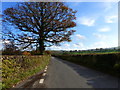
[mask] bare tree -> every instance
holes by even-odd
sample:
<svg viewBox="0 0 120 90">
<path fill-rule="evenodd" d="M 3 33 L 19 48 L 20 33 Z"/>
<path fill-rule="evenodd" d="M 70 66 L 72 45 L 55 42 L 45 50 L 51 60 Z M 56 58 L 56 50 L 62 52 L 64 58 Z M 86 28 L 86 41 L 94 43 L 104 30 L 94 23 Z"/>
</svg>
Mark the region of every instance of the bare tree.
<svg viewBox="0 0 120 90">
<path fill-rule="evenodd" d="M 6 34 L 11 38 L 13 39 L 20 45 L 24 45 L 24 48 L 26 48 L 32 45 L 38 45 L 40 52 L 41 56 L 42 55 L 45 49 L 45 47 L 48 47 L 53 45 L 57 45 L 61 42 L 66 41 L 71 41 L 70 36 L 76 31 L 68 29 L 76 26 L 76 22 L 72 21 L 76 19 L 75 15 L 76 11 L 73 10 L 61 2 L 26 2 L 22 3 L 17 3 L 19 4 L 14 7 L 5 9 L 3 17 L 5 22 L 8 22 L 13 25 L 21 31 L 22 31 L 22 35 L 21 33 L 18 33 L 16 34 L 10 31 Z"/>
<path fill-rule="evenodd" d="M 17 55 L 21 53 L 17 46 L 15 46 L 14 41 L 4 40 L 2 41 L 3 45 L 2 43 L 3 48 L 2 53 L 4 55 Z"/>
</svg>

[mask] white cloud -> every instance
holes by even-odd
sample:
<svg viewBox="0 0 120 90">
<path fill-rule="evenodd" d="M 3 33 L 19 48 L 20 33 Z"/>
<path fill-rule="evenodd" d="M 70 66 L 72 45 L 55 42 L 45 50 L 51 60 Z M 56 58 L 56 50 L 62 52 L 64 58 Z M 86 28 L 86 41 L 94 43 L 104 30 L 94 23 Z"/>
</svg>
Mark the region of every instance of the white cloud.
<svg viewBox="0 0 120 90">
<path fill-rule="evenodd" d="M 51 50 L 71 50 L 71 48 L 70 44 L 64 44 L 61 46 L 55 46 L 55 45 L 50 47 Z"/>
<path fill-rule="evenodd" d="M 73 47 L 84 47 L 83 43 L 75 43 L 77 44 L 73 44 Z"/>
<path fill-rule="evenodd" d="M 117 15 L 113 15 L 111 16 L 105 16 L 105 22 L 108 23 L 113 23 L 117 22 L 118 18 L 118 16 Z"/>
<path fill-rule="evenodd" d="M 88 26 L 94 26 L 95 22 L 95 19 L 94 18 L 86 17 L 81 17 L 77 19 L 77 22 L 80 24 Z"/>
<path fill-rule="evenodd" d="M 76 6 L 80 5 L 81 2 L 75 2 L 70 5 L 71 6 Z"/>
<path fill-rule="evenodd" d="M 108 2 L 118 2 L 120 0 L 103 0 L 101 1 Z"/>
<path fill-rule="evenodd" d="M 9 40 L 5 40 L 1 43 L 4 43 L 9 44 L 11 42 Z"/>
<path fill-rule="evenodd" d="M 93 35 L 97 38 L 102 39 L 106 39 L 107 38 L 106 35 L 101 34 L 97 33 L 93 33 Z"/>
<path fill-rule="evenodd" d="M 54 50 L 85 50 L 90 49 L 103 48 L 109 48 L 118 46 L 118 44 L 117 40 L 110 40 L 112 41 L 108 40 L 109 41 L 105 40 L 104 41 L 102 40 L 100 41 L 99 41 L 92 43 L 89 45 L 84 45 L 82 42 L 78 43 L 68 44 L 64 44 L 61 46 L 53 46 L 49 49 Z"/>
<path fill-rule="evenodd" d="M 97 30 L 100 32 L 106 32 L 110 31 L 110 27 L 104 27 Z"/>
<path fill-rule="evenodd" d="M 105 12 L 111 9 L 112 7 L 112 3 L 110 2 L 104 2 L 103 6 L 104 8 L 104 10 Z"/>
<path fill-rule="evenodd" d="M 62 50 L 77 50 L 84 49 L 85 48 L 84 44 L 80 42 L 81 43 L 69 44 L 64 44 L 62 47 L 61 45 Z"/>
<path fill-rule="evenodd" d="M 26 37 L 29 39 L 34 39 L 31 37 Z"/>
<path fill-rule="evenodd" d="M 53 50 L 61 50 L 63 49 L 59 46 L 51 46 L 50 48 Z"/>
<path fill-rule="evenodd" d="M 85 39 L 86 37 L 82 35 L 78 34 L 74 35 L 79 39 Z"/>
<path fill-rule="evenodd" d="M 53 41 L 53 39 L 47 38 L 47 40 L 52 41 Z"/>
<path fill-rule="evenodd" d="M 63 46 L 67 47 L 71 46 L 69 44 L 64 44 Z"/>
<path fill-rule="evenodd" d="M 103 48 L 108 48 L 108 44 L 106 42 L 102 41 L 97 41 L 99 42 L 96 42 L 91 45 L 90 44 L 90 49 Z"/>
<path fill-rule="evenodd" d="M 70 49 L 75 50 L 83 50 L 87 49 L 85 45 L 84 44 L 80 42 L 81 43 L 78 43 L 72 44 L 72 48 Z"/>
<path fill-rule="evenodd" d="M 111 9 L 113 9 L 114 7 L 117 7 L 117 4 L 118 4 L 117 0 L 115 1 L 115 0 L 109 0 L 109 2 L 104 2 L 102 3 L 102 6 L 104 8 L 104 12 L 110 11 Z M 114 2 L 113 1 L 114 1 Z M 116 9 L 117 9 L 117 8 Z"/>
<path fill-rule="evenodd" d="M 64 44 L 61 46 L 53 46 L 49 48 L 52 50 L 81 50 L 86 49 L 86 48 L 82 42 L 78 43 L 72 44 Z"/>
<path fill-rule="evenodd" d="M 0 40 L 0 44 L 2 44 L 2 40 Z"/>
<path fill-rule="evenodd" d="M 117 47 L 118 45 L 118 43 L 116 41 L 112 42 L 107 41 L 109 42 L 105 41 L 99 41 L 97 42 L 96 42 L 89 46 L 90 49 L 101 48 L 106 48 Z"/>
</svg>

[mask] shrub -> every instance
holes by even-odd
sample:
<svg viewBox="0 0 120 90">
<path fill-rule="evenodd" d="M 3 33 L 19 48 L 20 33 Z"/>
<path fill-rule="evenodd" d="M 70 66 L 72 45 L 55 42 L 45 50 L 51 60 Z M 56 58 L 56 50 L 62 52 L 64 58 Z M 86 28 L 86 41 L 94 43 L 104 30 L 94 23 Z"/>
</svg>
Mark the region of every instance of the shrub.
<svg viewBox="0 0 120 90">
<path fill-rule="evenodd" d="M 45 51 L 45 54 L 50 55 L 52 53 L 49 51 Z"/>
<path fill-rule="evenodd" d="M 30 55 L 32 54 L 26 51 L 25 51 L 21 54 L 24 55 Z"/>
</svg>

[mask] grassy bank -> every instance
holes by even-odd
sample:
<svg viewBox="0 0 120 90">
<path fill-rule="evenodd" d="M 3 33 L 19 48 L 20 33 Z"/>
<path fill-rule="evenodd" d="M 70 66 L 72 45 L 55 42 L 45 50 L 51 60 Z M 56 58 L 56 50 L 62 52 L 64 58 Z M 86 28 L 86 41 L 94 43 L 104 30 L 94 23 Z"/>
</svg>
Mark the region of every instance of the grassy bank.
<svg viewBox="0 0 120 90">
<path fill-rule="evenodd" d="M 48 55 L 45 55 L 41 56 L 2 56 L 2 88 L 4 89 L 14 87 L 12 86 L 25 79 L 26 79 L 31 76 L 37 73 L 38 72 L 42 71 L 45 67 L 47 65 L 48 65 L 50 58 L 50 56 Z"/>
<path fill-rule="evenodd" d="M 97 70 L 102 72 L 110 74 L 115 76 L 120 77 L 120 72 L 119 74 L 120 70 L 120 53 L 113 53 L 111 54 L 89 54 L 75 55 L 64 54 L 60 55 L 53 55 L 55 56 L 64 60 L 65 60 L 81 65 Z"/>
</svg>

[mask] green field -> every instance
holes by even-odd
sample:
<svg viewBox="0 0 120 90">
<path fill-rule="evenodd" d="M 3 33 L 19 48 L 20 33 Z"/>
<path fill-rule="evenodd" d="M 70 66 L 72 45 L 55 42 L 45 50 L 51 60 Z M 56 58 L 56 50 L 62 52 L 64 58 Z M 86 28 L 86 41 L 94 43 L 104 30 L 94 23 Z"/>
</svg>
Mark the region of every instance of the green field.
<svg viewBox="0 0 120 90">
<path fill-rule="evenodd" d="M 97 54 L 110 54 L 119 53 L 120 51 L 120 49 L 96 49 L 98 50 L 94 49 L 92 50 L 80 50 L 76 51 L 78 50 L 70 51 L 52 51 L 52 55 L 84 55 Z"/>
</svg>

